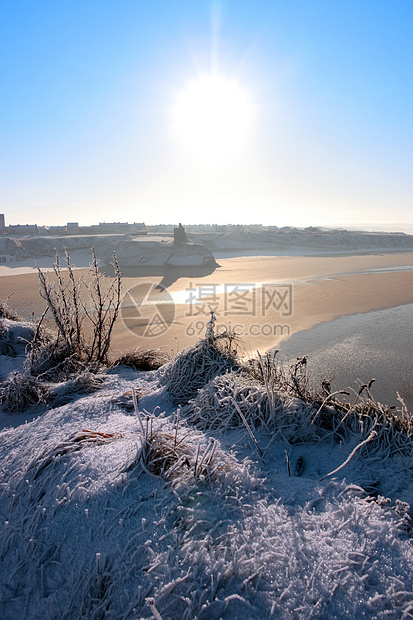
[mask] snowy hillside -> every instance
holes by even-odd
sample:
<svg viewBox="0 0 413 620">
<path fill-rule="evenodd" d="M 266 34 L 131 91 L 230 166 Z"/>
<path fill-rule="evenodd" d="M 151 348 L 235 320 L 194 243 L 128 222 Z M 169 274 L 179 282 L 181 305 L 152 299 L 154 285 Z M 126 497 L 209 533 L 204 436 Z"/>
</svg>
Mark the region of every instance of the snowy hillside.
<svg viewBox="0 0 413 620">
<path fill-rule="evenodd" d="M 109 265 L 113 259 L 113 255 L 115 251 L 119 264 L 123 267 L 145 267 L 186 266 L 217 266 L 212 253 L 201 243 L 186 242 L 174 245 L 173 238 L 159 235 L 140 236 L 107 234 L 108 235 L 93 235 L 49 236 L 45 237 L 39 236 L 22 237 L 18 241 L 11 238 L 0 239 L 1 243 L 7 252 L 13 254 L 13 260 L 20 261 L 28 258 L 55 257 L 56 250 L 63 254 L 65 248 L 72 254 L 80 250 L 86 250 L 90 253 L 92 246 L 104 265 Z"/>
<path fill-rule="evenodd" d="M 304 249 L 316 251 L 340 251 L 413 250 L 413 236 L 402 233 L 377 233 L 369 232 L 311 228 L 306 229 L 290 228 L 291 229 L 268 230 L 236 232 L 223 232 L 197 233 L 191 232 L 188 237 L 195 242 L 201 243 L 214 252 L 237 250 L 258 250 L 278 252 L 287 251 L 296 251 Z"/>
<path fill-rule="evenodd" d="M 312 254 L 357 252 L 396 252 L 413 251 L 413 235 L 401 233 L 380 233 L 313 228 L 301 229 L 295 228 L 272 230 L 268 228 L 261 230 L 249 230 L 244 231 L 214 232 L 190 232 L 186 243 L 174 244 L 172 235 L 154 234 L 140 236 L 112 234 L 56 236 L 29 236 L 16 239 L 5 237 L 0 240 L 0 248 L 12 261 L 16 261 L 14 268 L 23 260 L 43 260 L 47 257 L 55 258 L 56 248 L 62 255 L 66 247 L 72 257 L 76 257 L 79 267 L 85 259 L 80 253 L 86 251 L 85 256 L 90 257 L 90 249 L 94 247 L 99 258 L 105 266 L 110 265 L 115 251 L 119 263 L 123 268 L 170 267 L 217 267 L 214 256 L 227 252 L 242 256 L 250 253 L 279 254 Z"/>
<path fill-rule="evenodd" d="M 310 399 L 300 374 L 304 366 L 296 364 L 290 375 L 272 371 L 274 359 L 263 358 L 248 369 L 240 366 L 235 355 L 210 334 L 157 370 L 144 372 L 118 365 L 98 375 L 88 389 L 49 382 L 42 403 L 14 415 L 2 412 L 0 501 L 0 617 L 4 620 L 58 618 L 170 619 L 229 620 L 281 618 L 404 618 L 413 617 L 413 554 L 409 508 L 413 500 L 412 420 L 405 409 L 397 422 L 384 407 L 362 397 L 370 394 L 368 385 L 354 398 L 353 407 L 343 409 L 327 391 L 321 399 Z M 22 367 L 22 349 L 2 349 L 1 368 Z M 4 322 L 3 341 L 14 342 L 12 325 Z M 15 331 L 24 330 L 30 340 L 28 328 L 15 323 Z M 2 398 L 8 385 L 3 372 Z"/>
</svg>

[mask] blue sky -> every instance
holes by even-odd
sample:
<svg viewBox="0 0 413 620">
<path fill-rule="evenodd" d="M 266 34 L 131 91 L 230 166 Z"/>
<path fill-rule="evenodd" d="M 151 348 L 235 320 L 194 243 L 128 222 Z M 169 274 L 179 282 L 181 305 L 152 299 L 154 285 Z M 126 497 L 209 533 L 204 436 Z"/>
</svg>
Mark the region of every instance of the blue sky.
<svg viewBox="0 0 413 620">
<path fill-rule="evenodd" d="M 9 223 L 63 224 L 70 220 L 85 224 L 101 221 L 144 221 L 148 223 L 260 223 L 276 225 L 328 225 L 399 228 L 413 231 L 413 2 L 409 0 L 299 0 L 248 1 L 98 0 L 46 1 L 0 0 L 0 146 L 0 208 Z M 241 148 L 227 152 L 218 135 L 213 137 L 216 148 L 188 145 L 188 136 L 174 130 L 174 112 L 177 99 L 191 83 L 212 73 L 235 83 L 249 101 L 251 113 L 247 132 L 240 117 L 238 133 L 246 136 Z M 202 110 L 195 121 L 203 124 Z"/>
</svg>

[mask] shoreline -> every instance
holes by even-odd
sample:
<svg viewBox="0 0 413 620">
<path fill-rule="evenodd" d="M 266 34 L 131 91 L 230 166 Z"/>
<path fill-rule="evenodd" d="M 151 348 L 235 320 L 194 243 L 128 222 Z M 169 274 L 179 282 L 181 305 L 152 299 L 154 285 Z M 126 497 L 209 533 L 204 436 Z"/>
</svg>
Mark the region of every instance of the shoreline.
<svg viewBox="0 0 413 620">
<path fill-rule="evenodd" d="M 162 348 L 174 353 L 192 344 L 197 337 L 203 335 L 211 308 L 215 310 L 219 324 L 226 324 L 240 332 L 246 341 L 246 355 L 273 348 L 292 335 L 338 318 L 413 303 L 413 254 L 397 253 L 398 254 L 329 257 L 317 256 L 230 258 L 221 261 L 221 267 L 208 275 L 201 277 L 184 275 L 174 278 L 166 290 L 174 301 L 174 317 L 167 318 L 167 329 L 149 337 L 142 327 L 142 322 L 130 331 L 121 316 L 115 325 L 112 342 L 113 356 L 138 348 Z M 40 296 L 37 272 L 12 276 L 0 276 L 0 299 L 4 300 L 13 292 L 7 304 L 25 318 L 40 317 L 46 304 Z M 159 276 L 123 277 L 123 293 L 145 283 L 154 289 L 163 279 Z M 89 276 L 88 268 L 77 268 L 77 274 L 87 280 Z M 178 303 L 192 299 L 194 303 Z"/>
<path fill-rule="evenodd" d="M 400 256 L 408 256 L 413 254 L 411 249 L 396 248 L 368 249 L 354 251 L 350 250 L 324 250 L 313 248 L 300 249 L 296 247 L 276 250 L 263 248 L 252 250 L 241 249 L 216 251 L 213 257 L 218 261 L 240 260 L 245 261 L 260 259 L 328 259 L 365 258 Z M 55 256 L 42 256 L 35 258 L 30 258 L 6 264 L 0 264 L 0 278 L 22 275 L 37 274 L 37 264 L 43 271 L 53 271 L 53 266 L 56 260 Z M 84 269 L 89 269 L 91 258 L 91 250 L 71 250 L 70 257 L 72 265 L 75 270 Z M 64 270 L 64 257 L 61 252 L 61 266 Z M 152 268 L 159 270 L 159 266 Z M 97 255 L 100 253 L 98 248 Z M 124 269 L 132 269 L 128 267 Z"/>
<path fill-rule="evenodd" d="M 219 250 L 214 251 L 214 256 L 217 261 L 233 258 L 275 257 L 274 258 L 304 257 L 308 258 L 323 257 L 328 258 L 356 256 L 391 255 L 396 254 L 411 254 L 413 250 L 409 249 L 390 248 L 355 250 L 322 250 L 313 248 L 309 249 L 289 248 L 276 251 L 272 250 L 261 249 L 257 250 Z"/>
<path fill-rule="evenodd" d="M 269 309 L 265 315 L 248 316 L 238 313 L 225 315 L 225 295 L 217 295 L 214 299 L 214 304 L 218 305 L 217 325 L 235 330 L 246 343 L 246 355 L 255 355 L 257 349 L 262 352 L 278 346 L 283 341 L 295 334 L 312 328 L 320 324 L 333 321 L 341 317 L 367 313 L 413 303 L 413 276 L 413 272 L 395 273 L 386 274 L 356 275 L 292 285 L 292 312 L 284 315 L 275 309 Z M 150 347 L 172 346 L 175 352 L 188 346 L 205 333 L 206 325 L 210 317 L 209 308 L 192 309 L 191 315 L 186 304 L 177 304 L 175 320 L 164 335 L 143 338 L 135 335 L 119 323 L 115 328 L 113 345 L 121 351 L 132 348 L 133 339 L 137 346 Z M 392 290 L 392 295 L 385 299 L 382 294 L 385 289 Z M 262 301 L 258 294 L 258 302 Z M 166 336 L 169 342 L 165 343 Z"/>
<path fill-rule="evenodd" d="M 342 316 L 332 321 L 321 323 L 307 330 L 297 332 L 279 345 L 278 356 L 279 360 L 292 359 L 297 356 L 307 356 L 309 376 L 317 384 L 326 379 L 331 381 L 332 391 L 349 387 L 357 391 L 361 384 L 366 384 L 374 377 L 374 383 L 371 389 L 374 398 L 388 406 L 400 407 L 397 393 L 402 397 L 409 411 L 413 411 L 413 378 L 411 372 L 411 346 L 410 327 L 413 317 L 413 303 L 359 314 Z"/>
</svg>

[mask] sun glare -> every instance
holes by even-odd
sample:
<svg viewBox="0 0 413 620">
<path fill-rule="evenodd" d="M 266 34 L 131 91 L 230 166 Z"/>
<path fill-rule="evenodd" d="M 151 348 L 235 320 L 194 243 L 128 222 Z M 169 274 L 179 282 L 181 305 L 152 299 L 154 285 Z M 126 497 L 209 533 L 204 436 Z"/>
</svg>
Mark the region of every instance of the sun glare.
<svg viewBox="0 0 413 620">
<path fill-rule="evenodd" d="M 174 127 L 176 135 L 194 152 L 210 160 L 219 159 L 235 153 L 243 147 L 251 123 L 252 107 L 247 94 L 234 80 L 229 80 L 217 75 L 205 75 L 192 82 L 177 96 L 174 112 Z"/>
</svg>

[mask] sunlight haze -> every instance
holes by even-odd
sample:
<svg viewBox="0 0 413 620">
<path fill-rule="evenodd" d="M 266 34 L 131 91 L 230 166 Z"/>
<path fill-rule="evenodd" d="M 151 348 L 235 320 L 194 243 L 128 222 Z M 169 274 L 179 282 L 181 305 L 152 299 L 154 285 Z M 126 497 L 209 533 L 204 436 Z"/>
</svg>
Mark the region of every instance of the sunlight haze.
<svg viewBox="0 0 413 620">
<path fill-rule="evenodd" d="M 0 209 L 9 224 L 63 224 L 72 220 L 84 225 L 106 221 L 161 223 L 261 223 L 265 225 L 380 227 L 412 231 L 413 93 L 413 5 L 409 0 L 332 2 L 320 0 L 238 2 L 225 0 L 191 2 L 182 0 L 147 3 L 139 0 L 57 3 L 50 0 L 1 2 L 0 51 L 2 59 L 0 113 L 1 166 Z"/>
<path fill-rule="evenodd" d="M 244 148 L 252 113 L 252 107 L 247 95 L 235 81 L 226 79 L 219 75 L 212 74 L 200 76 L 196 81 L 192 82 L 178 95 L 174 108 L 174 128 L 178 138 L 182 138 L 184 144 L 190 148 L 192 152 L 211 162 L 218 161 L 234 155 Z"/>
</svg>

